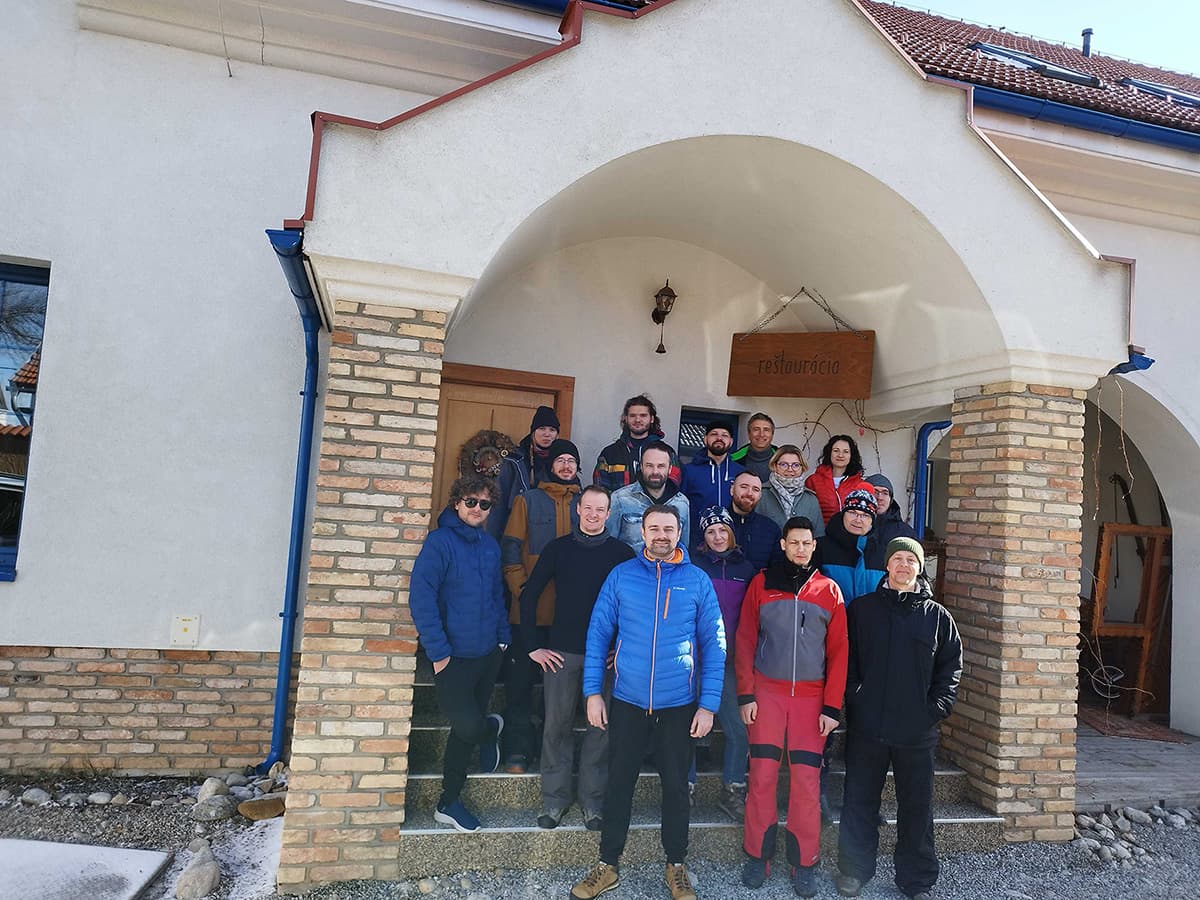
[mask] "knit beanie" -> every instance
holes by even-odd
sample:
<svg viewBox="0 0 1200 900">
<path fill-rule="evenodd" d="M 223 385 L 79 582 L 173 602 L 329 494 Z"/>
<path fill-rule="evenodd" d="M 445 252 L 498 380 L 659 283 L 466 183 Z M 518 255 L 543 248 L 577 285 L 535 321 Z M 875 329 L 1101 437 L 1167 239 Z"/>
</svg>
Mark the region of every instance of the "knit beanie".
<svg viewBox="0 0 1200 900">
<path fill-rule="evenodd" d="M 887 544 L 885 555 L 885 567 L 893 554 L 900 551 L 907 551 L 916 556 L 920 569 L 923 570 L 925 565 L 924 549 L 921 543 L 913 538 L 901 536 L 893 539 Z"/>
<path fill-rule="evenodd" d="M 708 527 L 718 524 L 726 525 L 732 532 L 734 523 L 730 514 L 725 508 L 718 506 L 713 506 L 702 511 L 699 518 L 701 534 L 706 531 Z"/>
<path fill-rule="evenodd" d="M 542 427 L 552 427 L 558 430 L 561 426 L 558 418 L 553 408 L 544 405 L 538 407 L 533 416 L 530 427 L 531 433 Z"/>
<path fill-rule="evenodd" d="M 877 502 L 873 491 L 859 488 L 849 494 L 843 504 L 843 511 L 857 511 L 867 513 L 873 518 L 877 515 Z"/>
<path fill-rule="evenodd" d="M 706 425 L 705 432 L 705 436 L 715 430 L 722 430 L 730 434 L 732 438 L 733 431 L 731 427 L 727 422 L 718 420 L 713 420 Z"/>
<path fill-rule="evenodd" d="M 553 441 L 548 448 L 547 455 L 550 462 L 553 463 L 559 456 L 566 455 L 573 457 L 576 463 L 577 467 L 581 464 L 579 451 L 574 443 L 567 439 L 559 438 Z"/>
<path fill-rule="evenodd" d="M 895 492 L 892 484 L 888 478 L 881 474 L 877 474 L 867 477 L 865 480 L 874 487 L 881 487 L 885 489 L 894 496 Z"/>
</svg>

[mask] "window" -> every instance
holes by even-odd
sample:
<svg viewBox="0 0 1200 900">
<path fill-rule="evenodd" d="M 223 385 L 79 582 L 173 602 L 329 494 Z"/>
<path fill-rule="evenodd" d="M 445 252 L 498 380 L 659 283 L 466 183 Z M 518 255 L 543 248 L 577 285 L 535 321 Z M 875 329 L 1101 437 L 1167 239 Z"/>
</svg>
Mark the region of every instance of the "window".
<svg viewBox="0 0 1200 900">
<path fill-rule="evenodd" d="M 12 581 L 15 577 L 15 568 L 34 414 L 48 294 L 49 268 L 0 263 L 0 581 Z"/>
<path fill-rule="evenodd" d="M 1097 77 L 1046 61 L 1021 51 L 977 41 L 968 48 L 982 53 L 992 59 L 1034 71 L 1045 77 L 1087 86 L 1100 87 L 1102 82 Z"/>
<path fill-rule="evenodd" d="M 1125 76 L 1119 83 L 1123 85 L 1133 87 L 1139 90 L 1169 101 L 1195 108 L 1200 108 L 1200 96 L 1185 91 L 1179 88 L 1163 84 Z"/>
</svg>

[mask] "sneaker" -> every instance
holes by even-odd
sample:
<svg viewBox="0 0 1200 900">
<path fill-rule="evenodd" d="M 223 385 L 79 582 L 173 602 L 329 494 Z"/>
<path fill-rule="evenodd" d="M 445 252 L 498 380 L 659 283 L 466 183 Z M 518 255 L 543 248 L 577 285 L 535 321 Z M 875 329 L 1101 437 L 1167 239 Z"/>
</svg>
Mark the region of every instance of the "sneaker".
<svg viewBox="0 0 1200 900">
<path fill-rule="evenodd" d="M 479 831 L 481 827 L 480 821 L 465 807 L 461 801 L 457 799 L 449 804 L 438 804 L 434 812 L 434 820 L 440 823 L 451 825 L 456 831 L 464 833 L 471 833 Z"/>
<path fill-rule="evenodd" d="M 480 771 L 484 773 L 493 773 L 499 768 L 500 760 L 500 736 L 504 727 L 504 719 L 498 714 L 493 713 L 486 716 L 488 731 L 480 745 Z"/>
<path fill-rule="evenodd" d="M 603 826 L 603 821 L 601 813 L 593 810 L 583 810 L 583 819 L 585 828 L 589 831 L 598 832 L 602 830 Z"/>
<path fill-rule="evenodd" d="M 557 810 L 548 810 L 542 814 L 537 819 L 537 824 L 539 828 L 550 830 L 556 828 L 560 823 L 566 811 L 559 809 Z"/>
<path fill-rule="evenodd" d="M 817 895 L 816 875 L 817 865 L 812 866 L 798 866 L 792 868 L 792 884 L 795 894 L 802 898 L 811 898 Z"/>
<path fill-rule="evenodd" d="M 504 765 L 504 772 L 507 774 L 526 774 L 528 770 L 528 766 L 527 757 L 522 754 L 514 754 L 509 756 Z"/>
<path fill-rule="evenodd" d="M 618 869 L 614 866 L 604 862 L 599 862 L 588 874 L 573 887 L 570 896 L 576 900 L 590 900 L 618 886 L 620 882 Z"/>
<path fill-rule="evenodd" d="M 696 900 L 696 895 L 689 878 L 684 863 L 667 863 L 665 873 L 665 882 L 671 894 L 672 900 Z"/>
<path fill-rule="evenodd" d="M 751 857 L 743 863 L 741 879 L 744 886 L 755 889 L 761 888 L 769 876 L 770 870 L 770 860 Z"/>
<path fill-rule="evenodd" d="M 836 881 L 836 887 L 839 895 L 843 897 L 859 897 L 864 886 L 861 880 L 853 876 L 842 873 L 837 876 Z"/>
<path fill-rule="evenodd" d="M 732 784 L 728 785 L 722 785 L 717 806 L 736 822 L 744 821 L 746 802 L 746 785 Z"/>
</svg>

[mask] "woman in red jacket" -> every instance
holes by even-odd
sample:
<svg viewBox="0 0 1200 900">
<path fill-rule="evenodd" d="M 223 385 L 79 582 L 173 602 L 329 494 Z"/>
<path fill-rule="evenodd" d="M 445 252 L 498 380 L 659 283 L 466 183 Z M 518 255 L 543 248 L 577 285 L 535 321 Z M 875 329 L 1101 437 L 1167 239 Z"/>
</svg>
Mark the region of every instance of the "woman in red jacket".
<svg viewBox="0 0 1200 900">
<path fill-rule="evenodd" d="M 825 523 L 841 510 L 845 499 L 852 491 L 862 488 L 873 490 L 865 481 L 863 475 L 864 470 L 859 449 L 854 441 L 848 434 L 833 435 L 823 447 L 818 468 L 805 480 L 805 486 L 816 494 Z"/>
</svg>

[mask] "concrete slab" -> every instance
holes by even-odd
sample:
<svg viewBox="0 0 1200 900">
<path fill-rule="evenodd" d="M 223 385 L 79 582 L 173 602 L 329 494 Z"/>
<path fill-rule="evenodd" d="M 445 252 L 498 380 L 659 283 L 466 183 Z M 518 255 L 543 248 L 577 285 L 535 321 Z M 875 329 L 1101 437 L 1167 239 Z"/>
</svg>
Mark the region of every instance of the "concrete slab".
<svg viewBox="0 0 1200 900">
<path fill-rule="evenodd" d="M 171 860 L 171 853 L 61 843 L 0 839 L 0 870 L 3 874 L 5 896 L 27 900 L 63 900 L 67 898 L 87 898 L 91 900 L 136 900 Z"/>
</svg>

